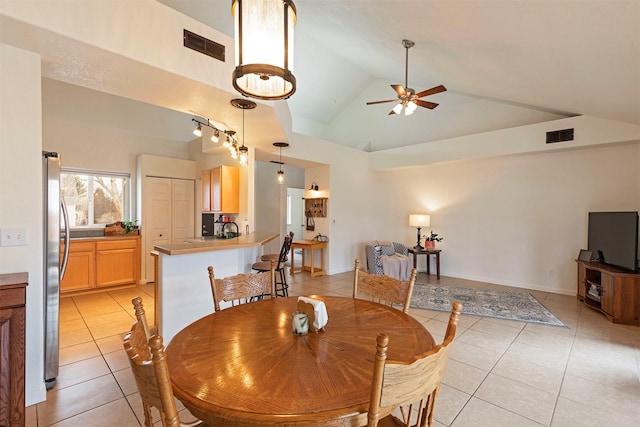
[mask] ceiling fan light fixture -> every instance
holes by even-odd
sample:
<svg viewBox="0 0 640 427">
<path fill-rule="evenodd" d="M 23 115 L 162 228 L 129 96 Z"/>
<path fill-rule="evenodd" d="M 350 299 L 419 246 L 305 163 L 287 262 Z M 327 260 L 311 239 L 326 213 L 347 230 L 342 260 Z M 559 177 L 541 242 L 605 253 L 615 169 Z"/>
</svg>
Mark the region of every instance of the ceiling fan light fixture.
<svg viewBox="0 0 640 427">
<path fill-rule="evenodd" d="M 257 99 L 274 100 L 289 98 L 296 91 L 296 80 L 293 74 L 294 30 L 296 22 L 296 9 L 293 0 L 233 0 L 232 5 L 232 14 L 234 18 L 235 34 L 235 67 L 232 80 L 234 88 L 243 95 Z"/>
<path fill-rule="evenodd" d="M 407 103 L 407 104 L 405 107 L 405 115 L 412 115 L 417 108 L 417 104 L 415 102 L 411 101 Z"/>
<path fill-rule="evenodd" d="M 400 114 L 402 111 L 403 107 L 403 103 L 399 103 L 391 110 L 396 114 Z"/>
</svg>

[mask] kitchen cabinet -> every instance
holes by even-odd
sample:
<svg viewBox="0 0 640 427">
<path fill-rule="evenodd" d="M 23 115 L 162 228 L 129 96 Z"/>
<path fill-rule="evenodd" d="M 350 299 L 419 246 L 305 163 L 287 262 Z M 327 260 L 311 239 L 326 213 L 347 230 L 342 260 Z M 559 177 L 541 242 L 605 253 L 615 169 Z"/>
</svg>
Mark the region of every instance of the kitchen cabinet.
<svg viewBox="0 0 640 427">
<path fill-rule="evenodd" d="M 140 250 L 139 239 L 125 239 L 127 240 L 109 241 L 96 241 L 96 287 L 104 287 L 136 283 L 139 279 L 140 275 L 139 250 Z"/>
<path fill-rule="evenodd" d="M 60 292 L 64 294 L 83 291 L 91 291 L 125 285 L 136 285 L 140 280 L 140 235 L 111 237 L 71 240 L 69 250 L 69 258 L 64 278 L 60 281 Z"/>
<path fill-rule="evenodd" d="M 207 212 L 234 213 L 239 213 L 239 181 L 240 169 L 237 167 L 223 165 L 202 172 L 202 211 Z"/>
<path fill-rule="evenodd" d="M 26 316 L 25 312 L 26 296 L 26 288 L 28 280 L 27 273 L 0 274 L 0 426 L 16 427 L 25 425 L 25 334 Z"/>
<path fill-rule="evenodd" d="M 63 279 L 60 284 L 60 288 L 61 292 L 68 292 L 92 289 L 96 287 L 95 274 L 95 243 L 92 241 L 77 241 L 71 240 L 69 248 L 69 254 L 65 274 Z M 64 243 L 61 243 L 60 253 L 64 253 Z"/>
</svg>

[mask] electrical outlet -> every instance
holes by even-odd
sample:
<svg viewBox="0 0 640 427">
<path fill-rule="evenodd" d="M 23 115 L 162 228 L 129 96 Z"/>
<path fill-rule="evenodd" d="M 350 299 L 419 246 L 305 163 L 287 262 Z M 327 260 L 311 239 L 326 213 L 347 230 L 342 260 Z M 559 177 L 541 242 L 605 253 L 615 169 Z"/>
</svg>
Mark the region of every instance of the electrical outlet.
<svg viewBox="0 0 640 427">
<path fill-rule="evenodd" d="M 27 245 L 26 227 L 18 227 L 10 228 L 6 227 L 1 229 L 0 230 L 0 246 L 23 246 Z"/>
</svg>

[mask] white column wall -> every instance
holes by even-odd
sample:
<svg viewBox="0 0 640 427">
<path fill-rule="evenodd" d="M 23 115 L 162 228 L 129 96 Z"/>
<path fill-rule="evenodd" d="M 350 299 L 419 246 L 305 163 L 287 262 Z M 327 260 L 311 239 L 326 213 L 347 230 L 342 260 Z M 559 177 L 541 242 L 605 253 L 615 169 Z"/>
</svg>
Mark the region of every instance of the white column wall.
<svg viewBox="0 0 640 427">
<path fill-rule="evenodd" d="M 0 273 L 27 272 L 29 277 L 26 302 L 26 377 L 25 382 L 26 406 L 45 400 L 44 369 L 43 250 L 42 152 L 42 125 L 40 72 L 41 66 L 40 56 L 0 43 L 0 65 L 2 72 L 0 80 L 0 227 L 25 227 L 27 246 L 0 247 Z"/>
</svg>

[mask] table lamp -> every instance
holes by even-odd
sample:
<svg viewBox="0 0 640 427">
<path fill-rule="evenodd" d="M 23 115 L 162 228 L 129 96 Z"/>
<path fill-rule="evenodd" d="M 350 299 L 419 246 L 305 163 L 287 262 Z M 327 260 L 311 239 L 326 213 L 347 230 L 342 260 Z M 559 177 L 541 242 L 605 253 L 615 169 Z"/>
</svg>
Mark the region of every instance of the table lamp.
<svg viewBox="0 0 640 427">
<path fill-rule="evenodd" d="M 430 224 L 430 216 L 425 214 L 410 214 L 409 222 L 411 227 L 417 227 L 417 245 L 413 248 L 416 250 L 424 250 L 424 247 L 420 243 L 421 239 L 421 235 L 420 233 L 421 227 L 428 227 Z"/>
</svg>

